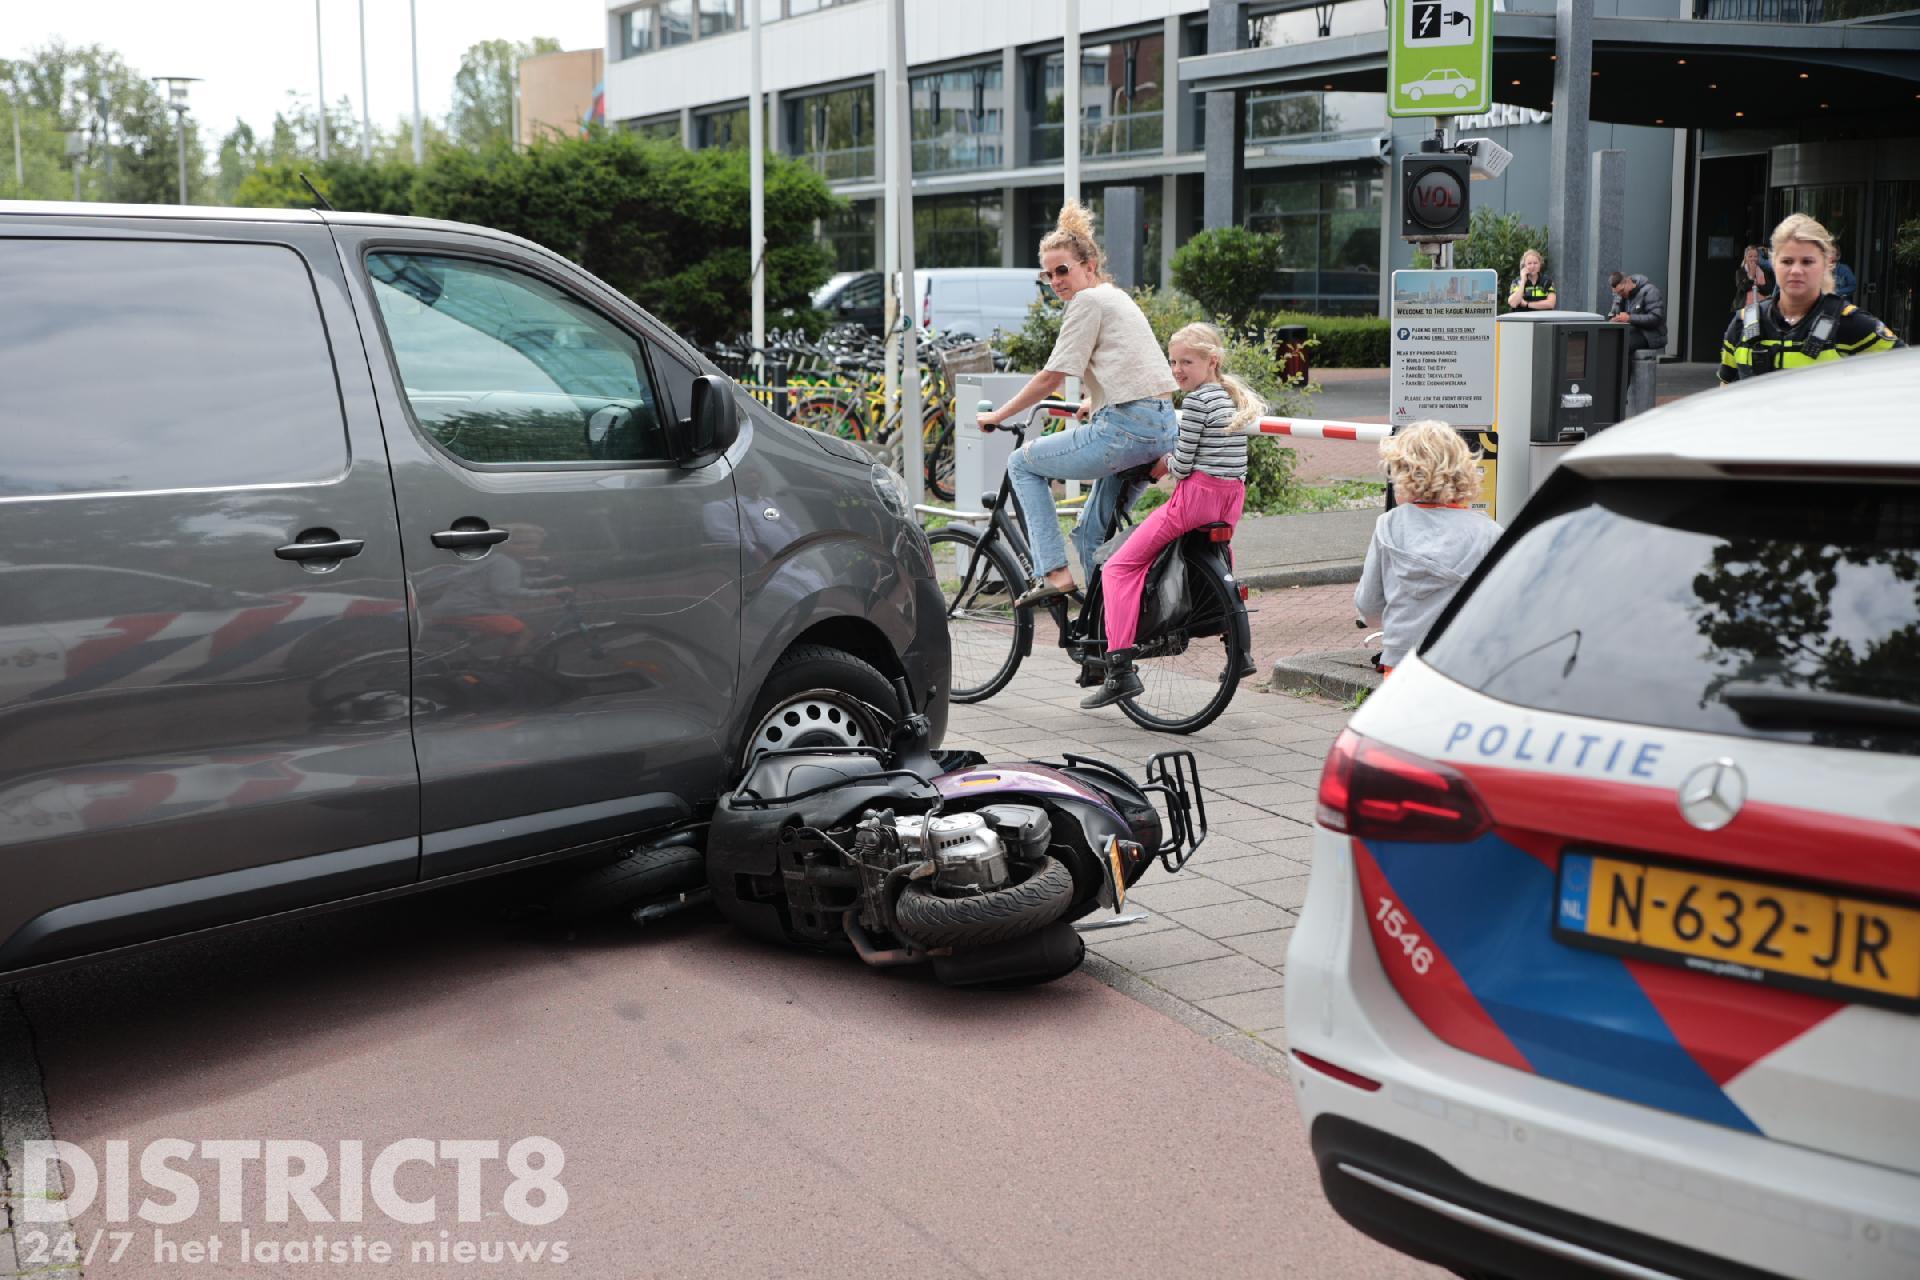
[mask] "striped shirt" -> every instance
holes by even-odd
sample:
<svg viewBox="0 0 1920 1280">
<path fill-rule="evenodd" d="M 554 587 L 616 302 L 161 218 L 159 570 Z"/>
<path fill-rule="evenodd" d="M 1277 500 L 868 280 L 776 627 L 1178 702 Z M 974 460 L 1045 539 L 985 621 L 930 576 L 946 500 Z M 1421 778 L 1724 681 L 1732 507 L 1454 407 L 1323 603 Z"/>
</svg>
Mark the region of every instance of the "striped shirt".
<svg viewBox="0 0 1920 1280">
<path fill-rule="evenodd" d="M 1176 478 L 1183 478 L 1197 470 L 1220 479 L 1244 480 L 1247 474 L 1248 438 L 1231 430 L 1235 407 L 1227 392 L 1217 383 L 1207 383 L 1186 395 L 1181 410 L 1178 439 L 1168 469 Z"/>
</svg>

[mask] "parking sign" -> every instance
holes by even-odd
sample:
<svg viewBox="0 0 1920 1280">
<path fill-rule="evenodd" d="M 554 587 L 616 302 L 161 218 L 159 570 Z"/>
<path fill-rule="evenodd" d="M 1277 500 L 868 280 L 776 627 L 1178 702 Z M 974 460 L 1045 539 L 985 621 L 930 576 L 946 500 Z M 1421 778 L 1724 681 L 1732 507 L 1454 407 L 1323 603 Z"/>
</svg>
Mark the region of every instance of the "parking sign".
<svg viewBox="0 0 1920 1280">
<path fill-rule="evenodd" d="M 1491 109 L 1492 0 L 1392 0 L 1394 17 L 1390 30 L 1388 70 L 1388 113 L 1393 116 L 1439 116 L 1483 113 Z"/>
</svg>

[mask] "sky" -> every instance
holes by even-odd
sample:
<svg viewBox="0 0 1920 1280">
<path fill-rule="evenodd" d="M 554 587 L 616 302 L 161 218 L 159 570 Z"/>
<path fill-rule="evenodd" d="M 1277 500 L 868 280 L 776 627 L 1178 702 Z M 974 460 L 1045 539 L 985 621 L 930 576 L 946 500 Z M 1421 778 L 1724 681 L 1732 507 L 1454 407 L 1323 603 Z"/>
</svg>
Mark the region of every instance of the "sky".
<svg viewBox="0 0 1920 1280">
<path fill-rule="evenodd" d="M 264 136 L 291 89 L 312 97 L 317 85 L 316 6 L 324 36 L 326 97 L 336 103 L 344 94 L 360 109 L 359 0 L 67 0 L 63 3 L 0 0 L 0 57 L 19 58 L 56 39 L 71 45 L 101 44 L 115 50 L 141 75 L 201 76 L 191 88 L 190 109 L 214 144 L 242 117 Z M 480 41 L 499 38 L 521 41 L 550 35 L 568 50 L 605 46 L 605 0 L 415 0 L 419 34 L 421 110 L 428 116 L 444 117 L 450 108 L 453 82 L 464 50 Z M 365 0 L 369 103 L 375 127 L 388 131 L 412 110 L 408 0 Z"/>
</svg>

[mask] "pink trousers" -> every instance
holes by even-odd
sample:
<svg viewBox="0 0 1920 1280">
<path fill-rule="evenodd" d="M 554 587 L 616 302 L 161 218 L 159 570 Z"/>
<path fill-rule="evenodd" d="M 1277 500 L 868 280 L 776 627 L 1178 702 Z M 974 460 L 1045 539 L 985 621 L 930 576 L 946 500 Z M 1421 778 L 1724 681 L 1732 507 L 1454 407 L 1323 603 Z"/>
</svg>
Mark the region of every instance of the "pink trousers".
<svg viewBox="0 0 1920 1280">
<path fill-rule="evenodd" d="M 1102 568 L 1101 589 L 1104 600 L 1104 622 L 1109 650 L 1132 647 L 1137 635 L 1145 577 L 1159 551 L 1182 534 L 1215 522 L 1236 526 L 1245 501 L 1245 482 L 1219 478 L 1197 471 L 1178 481 L 1169 501 L 1148 515 Z"/>
</svg>

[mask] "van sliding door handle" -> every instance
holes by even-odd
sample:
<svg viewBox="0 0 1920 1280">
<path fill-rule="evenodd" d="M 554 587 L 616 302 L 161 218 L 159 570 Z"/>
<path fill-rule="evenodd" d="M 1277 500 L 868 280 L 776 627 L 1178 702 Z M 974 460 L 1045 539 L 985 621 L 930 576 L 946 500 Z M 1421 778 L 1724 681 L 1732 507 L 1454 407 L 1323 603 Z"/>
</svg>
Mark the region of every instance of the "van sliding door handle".
<svg viewBox="0 0 1920 1280">
<path fill-rule="evenodd" d="M 430 537 L 434 546 L 445 549 L 455 549 L 479 546 L 490 546 L 507 540 L 510 535 L 507 529 L 483 528 L 457 529 L 435 532 Z"/>
<path fill-rule="evenodd" d="M 274 549 L 276 556 L 285 560 L 295 561 L 338 560 L 358 555 L 364 548 L 364 540 L 354 539 L 344 539 L 330 536 L 324 540 L 294 542 Z"/>
</svg>

